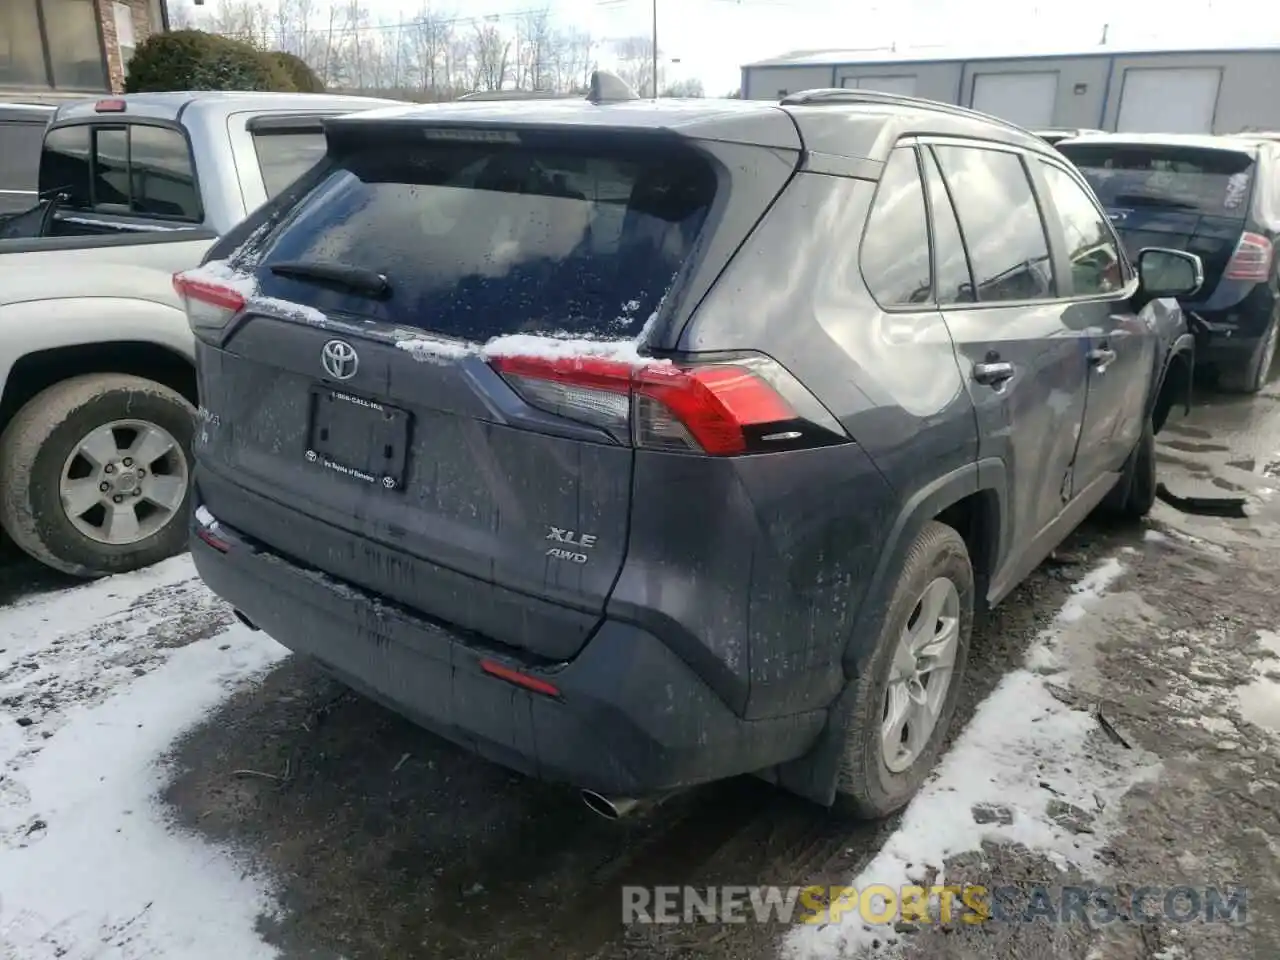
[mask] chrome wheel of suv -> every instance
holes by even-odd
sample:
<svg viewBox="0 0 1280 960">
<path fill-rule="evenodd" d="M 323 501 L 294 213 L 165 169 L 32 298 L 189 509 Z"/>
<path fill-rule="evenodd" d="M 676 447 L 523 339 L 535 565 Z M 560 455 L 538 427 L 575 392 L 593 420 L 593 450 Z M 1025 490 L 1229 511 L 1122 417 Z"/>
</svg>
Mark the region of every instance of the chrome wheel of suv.
<svg viewBox="0 0 1280 960">
<path fill-rule="evenodd" d="M 937 577 L 926 587 L 902 632 L 894 654 L 885 696 L 881 736 L 885 767 L 892 773 L 902 773 L 919 758 L 935 729 L 950 686 L 960 631 L 960 598 L 955 584 L 947 577 Z"/>
</svg>

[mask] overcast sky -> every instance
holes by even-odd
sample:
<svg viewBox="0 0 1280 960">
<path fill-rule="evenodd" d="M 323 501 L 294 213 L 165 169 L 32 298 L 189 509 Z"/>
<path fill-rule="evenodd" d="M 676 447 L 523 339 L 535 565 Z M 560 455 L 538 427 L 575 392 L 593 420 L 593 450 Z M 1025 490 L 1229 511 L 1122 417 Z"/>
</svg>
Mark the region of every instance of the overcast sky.
<svg viewBox="0 0 1280 960">
<path fill-rule="evenodd" d="M 1030 0 L 712 0 L 657 0 L 659 45 L 665 59 L 681 61 L 666 67 L 667 80 L 698 77 L 709 95 L 722 95 L 739 87 L 741 64 L 798 49 L 858 48 L 946 43 L 955 46 L 1032 46 L 1043 37 L 1085 48 L 1096 45 L 1107 22 L 1111 42 L 1188 42 L 1189 38 L 1244 44 L 1280 43 L 1280 5 L 1260 0 Z M 499 16 L 514 26 L 514 13 L 547 7 L 558 23 L 582 28 L 596 38 L 602 67 L 607 66 L 609 39 L 650 34 L 652 0 L 432 0 L 431 7 L 440 12 L 463 17 Z M 387 23 L 414 16 L 420 8 L 419 0 L 364 0 L 372 20 Z M 208 9 L 220 0 L 207 0 Z"/>
</svg>

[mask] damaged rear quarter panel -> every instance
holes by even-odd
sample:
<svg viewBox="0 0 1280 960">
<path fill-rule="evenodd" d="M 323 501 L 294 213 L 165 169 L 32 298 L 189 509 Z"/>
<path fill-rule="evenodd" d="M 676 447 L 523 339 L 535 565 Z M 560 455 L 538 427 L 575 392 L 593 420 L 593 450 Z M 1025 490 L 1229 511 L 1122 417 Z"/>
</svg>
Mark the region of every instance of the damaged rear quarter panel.
<svg viewBox="0 0 1280 960">
<path fill-rule="evenodd" d="M 738 713 L 750 719 L 786 715 L 828 704 L 843 683 L 843 649 L 892 516 L 892 492 L 859 446 L 847 444 L 781 454 L 710 459 L 638 450 L 636 457 L 634 503 L 627 561 L 609 602 L 609 617 L 637 623 L 659 636 Z"/>
</svg>

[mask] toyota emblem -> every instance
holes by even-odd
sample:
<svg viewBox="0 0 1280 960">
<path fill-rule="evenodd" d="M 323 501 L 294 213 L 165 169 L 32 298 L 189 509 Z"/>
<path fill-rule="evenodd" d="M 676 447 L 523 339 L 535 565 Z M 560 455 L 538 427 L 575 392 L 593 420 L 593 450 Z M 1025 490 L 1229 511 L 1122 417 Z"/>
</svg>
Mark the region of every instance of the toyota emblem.
<svg viewBox="0 0 1280 960">
<path fill-rule="evenodd" d="M 354 348 L 346 341 L 336 339 L 326 342 L 322 349 L 322 364 L 325 371 L 332 377 L 339 380 L 347 380 L 354 376 L 359 366 L 359 358 Z"/>
</svg>

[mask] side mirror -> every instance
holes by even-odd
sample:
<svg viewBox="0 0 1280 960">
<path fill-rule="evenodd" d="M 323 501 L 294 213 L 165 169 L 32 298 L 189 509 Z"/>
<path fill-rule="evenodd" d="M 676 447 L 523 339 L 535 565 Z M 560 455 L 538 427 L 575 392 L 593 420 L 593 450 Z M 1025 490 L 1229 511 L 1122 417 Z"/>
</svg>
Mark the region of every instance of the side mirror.
<svg viewBox="0 0 1280 960">
<path fill-rule="evenodd" d="M 1138 259 L 1138 271 L 1141 293 L 1151 299 L 1167 297 L 1177 298 L 1190 296 L 1199 291 L 1204 281 L 1203 265 L 1200 256 L 1182 251 L 1163 248 L 1145 248 L 1140 251 Z"/>
</svg>

